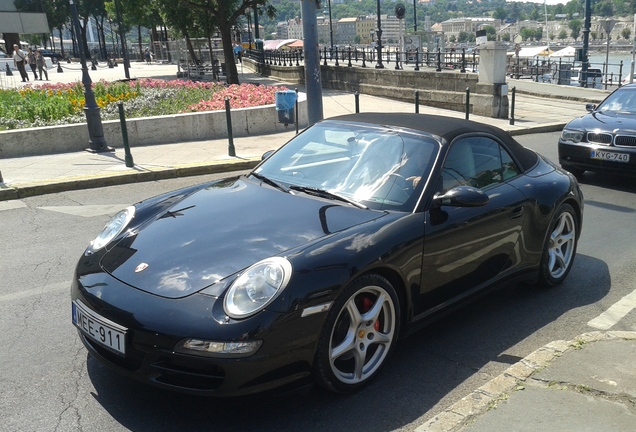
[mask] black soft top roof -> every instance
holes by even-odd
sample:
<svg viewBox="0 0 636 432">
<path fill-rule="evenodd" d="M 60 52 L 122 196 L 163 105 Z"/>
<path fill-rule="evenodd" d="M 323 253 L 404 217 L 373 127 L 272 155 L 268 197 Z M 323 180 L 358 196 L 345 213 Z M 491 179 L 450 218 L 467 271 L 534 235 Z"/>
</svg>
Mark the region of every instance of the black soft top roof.
<svg viewBox="0 0 636 432">
<path fill-rule="evenodd" d="M 484 133 L 493 135 L 503 142 L 521 165 L 524 172 L 534 166 L 537 161 L 537 154 L 531 150 L 524 147 L 511 137 L 509 133 L 499 128 L 485 124 L 468 120 L 443 116 L 409 113 L 359 113 L 332 117 L 326 120 L 333 120 L 374 124 L 389 127 L 395 127 L 424 132 L 443 138 L 446 145 L 459 136 L 468 133 Z"/>
</svg>

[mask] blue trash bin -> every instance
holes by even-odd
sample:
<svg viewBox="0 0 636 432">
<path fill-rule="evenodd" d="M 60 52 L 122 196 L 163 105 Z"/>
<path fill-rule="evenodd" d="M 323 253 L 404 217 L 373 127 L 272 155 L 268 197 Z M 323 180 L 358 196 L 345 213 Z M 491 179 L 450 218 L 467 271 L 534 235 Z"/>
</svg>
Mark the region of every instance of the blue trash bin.
<svg viewBox="0 0 636 432">
<path fill-rule="evenodd" d="M 292 90 L 287 90 L 285 91 L 277 91 L 275 94 L 275 102 L 278 119 L 278 122 L 286 125 L 295 123 L 295 118 L 294 109 L 297 99 L 297 93 Z"/>
</svg>

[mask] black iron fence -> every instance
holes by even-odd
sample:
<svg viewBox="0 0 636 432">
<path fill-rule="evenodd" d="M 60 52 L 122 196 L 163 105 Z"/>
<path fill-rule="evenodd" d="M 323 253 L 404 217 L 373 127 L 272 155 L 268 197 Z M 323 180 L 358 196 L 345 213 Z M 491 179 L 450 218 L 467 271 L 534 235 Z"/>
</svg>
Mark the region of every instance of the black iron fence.
<svg viewBox="0 0 636 432">
<path fill-rule="evenodd" d="M 324 65 L 351 67 L 376 67 L 380 65 L 384 68 L 393 68 L 397 70 L 404 69 L 406 65 L 418 71 L 420 67 L 434 68 L 438 71 L 447 70 L 458 70 L 462 72 L 477 72 L 478 58 L 475 52 L 467 53 L 466 49 L 454 50 L 431 52 L 415 50 L 411 51 L 400 51 L 396 49 L 385 49 L 379 58 L 376 49 L 351 47 L 341 48 L 336 47 L 332 50 L 325 46 L 320 52 L 320 62 Z M 283 66 L 299 66 L 303 61 L 303 51 L 299 49 L 262 50 L 247 50 L 246 55 L 255 61 L 270 65 Z"/>
<path fill-rule="evenodd" d="M 418 50 L 400 51 L 396 48 L 384 48 L 379 57 L 376 49 L 352 47 L 335 48 L 323 47 L 320 51 L 320 63 L 325 66 L 329 65 L 339 67 L 379 67 L 400 70 L 406 68 L 417 71 L 422 67 L 438 71 L 478 72 L 479 66 L 478 50 L 452 49 L 444 51 L 440 49 L 431 52 Z M 507 75 L 513 78 L 528 79 L 539 82 L 595 88 L 608 88 L 622 86 L 625 75 L 622 61 L 618 64 L 588 64 L 586 77 L 583 77 L 583 63 L 560 58 L 555 60 L 548 57 L 518 58 L 513 55 L 508 57 Z M 244 55 L 260 63 L 278 66 L 300 66 L 304 61 L 302 49 L 248 50 Z"/>
</svg>

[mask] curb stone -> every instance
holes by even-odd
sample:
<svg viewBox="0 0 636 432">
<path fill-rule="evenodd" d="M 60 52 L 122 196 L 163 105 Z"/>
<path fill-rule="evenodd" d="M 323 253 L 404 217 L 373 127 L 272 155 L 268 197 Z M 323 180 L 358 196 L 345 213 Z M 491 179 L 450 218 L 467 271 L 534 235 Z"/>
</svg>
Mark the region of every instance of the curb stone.
<svg viewBox="0 0 636 432">
<path fill-rule="evenodd" d="M 523 387 L 524 383 L 536 373 L 547 367 L 556 359 L 569 351 L 579 349 L 587 343 L 616 340 L 636 340 L 636 331 L 596 331 L 582 334 L 569 341 L 560 340 L 551 342 L 536 350 L 523 359 L 508 368 L 499 375 L 480 387 L 425 423 L 416 428 L 415 432 L 458 432 L 464 427 L 476 421 L 478 417 L 493 408 L 497 401 L 501 401 L 507 399 L 511 393 Z"/>
</svg>

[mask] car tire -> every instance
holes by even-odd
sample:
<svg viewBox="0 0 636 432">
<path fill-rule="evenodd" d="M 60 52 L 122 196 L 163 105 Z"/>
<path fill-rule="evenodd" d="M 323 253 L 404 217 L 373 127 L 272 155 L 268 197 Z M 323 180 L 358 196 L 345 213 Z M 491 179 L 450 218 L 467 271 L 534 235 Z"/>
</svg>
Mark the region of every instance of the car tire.
<svg viewBox="0 0 636 432">
<path fill-rule="evenodd" d="M 358 278 L 345 288 L 330 309 L 320 336 L 314 365 L 316 378 L 320 386 L 342 394 L 353 392 L 364 386 L 376 376 L 385 363 L 397 340 L 400 327 L 400 309 L 397 294 L 388 280 L 376 274 L 370 274 Z"/>
<path fill-rule="evenodd" d="M 571 269 L 575 258 L 578 239 L 578 215 L 570 204 L 564 203 L 558 208 L 549 226 L 548 234 L 544 245 L 542 257 L 540 265 L 540 273 L 538 283 L 543 286 L 555 286 L 563 282 Z"/>
</svg>

